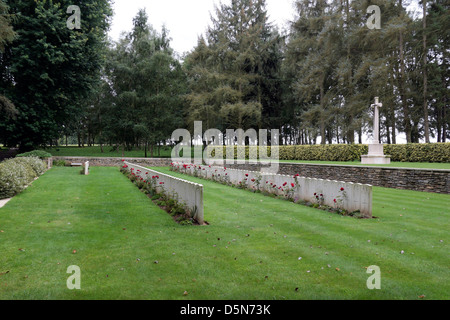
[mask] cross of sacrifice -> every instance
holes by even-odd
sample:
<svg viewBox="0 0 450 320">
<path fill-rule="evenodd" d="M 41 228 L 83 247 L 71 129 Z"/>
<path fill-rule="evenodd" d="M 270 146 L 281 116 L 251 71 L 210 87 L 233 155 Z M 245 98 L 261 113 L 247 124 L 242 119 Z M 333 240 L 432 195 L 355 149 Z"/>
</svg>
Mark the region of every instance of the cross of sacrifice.
<svg viewBox="0 0 450 320">
<path fill-rule="evenodd" d="M 379 136 L 379 108 L 383 108 L 383 104 L 379 102 L 379 97 L 376 97 L 375 100 L 375 104 L 372 104 L 371 107 L 373 107 L 375 110 L 374 118 L 373 135 L 373 143 L 375 144 L 379 144 L 380 139 Z"/>
</svg>

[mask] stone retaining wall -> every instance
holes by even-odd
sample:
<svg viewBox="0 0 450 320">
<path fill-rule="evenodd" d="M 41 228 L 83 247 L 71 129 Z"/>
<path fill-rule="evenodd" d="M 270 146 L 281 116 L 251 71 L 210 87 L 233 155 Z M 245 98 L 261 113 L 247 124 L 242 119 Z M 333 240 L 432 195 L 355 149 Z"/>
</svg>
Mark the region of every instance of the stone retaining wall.
<svg viewBox="0 0 450 320">
<path fill-rule="evenodd" d="M 111 167 L 117 167 L 122 165 L 122 159 L 135 164 L 147 167 L 168 167 L 171 163 L 171 159 L 149 158 L 116 158 L 86 157 L 53 157 L 53 160 L 65 160 L 68 165 L 72 163 L 85 163 L 89 160 L 90 166 Z"/>
<path fill-rule="evenodd" d="M 365 184 L 382 187 L 398 189 L 428 192 L 446 194 L 450 194 L 450 170 L 424 169 L 403 168 L 381 167 L 351 166 L 347 165 L 330 165 L 291 163 L 280 163 L 279 174 L 290 175 L 299 174 L 304 177 L 333 180 Z M 239 165 L 226 165 L 230 168 L 255 171 L 261 170 L 261 164 L 247 164 Z"/>
<path fill-rule="evenodd" d="M 285 175 L 292 175 L 299 174 L 304 177 L 333 180 L 365 184 L 382 187 L 398 189 L 410 190 L 446 194 L 450 194 L 450 170 L 402 168 L 337 165 L 306 164 L 298 163 L 279 163 L 279 173 Z M 122 162 L 122 158 L 103 158 L 71 157 L 54 157 L 53 159 L 62 159 L 68 162 L 83 162 L 90 161 L 90 166 L 120 166 Z M 148 167 L 168 167 L 172 163 L 171 159 L 130 158 L 126 158 L 127 161 Z M 260 171 L 262 165 L 258 164 L 246 164 L 236 165 L 226 165 L 230 168 L 254 171 Z"/>
</svg>

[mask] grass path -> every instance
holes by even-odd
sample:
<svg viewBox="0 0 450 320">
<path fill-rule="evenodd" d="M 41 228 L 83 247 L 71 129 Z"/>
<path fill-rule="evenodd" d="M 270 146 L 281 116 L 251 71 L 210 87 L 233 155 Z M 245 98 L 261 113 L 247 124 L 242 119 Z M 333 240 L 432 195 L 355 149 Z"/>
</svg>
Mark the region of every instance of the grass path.
<svg viewBox="0 0 450 320">
<path fill-rule="evenodd" d="M 203 227 L 186 227 L 175 225 L 170 216 L 155 206 L 115 168 L 93 167 L 89 176 L 80 176 L 78 168 L 54 168 L 0 210 L 0 299 L 232 299 L 270 300 L 277 299 L 415 299 L 424 294 L 427 299 L 450 299 L 448 242 L 450 196 L 379 188 L 374 188 L 374 215 L 380 219 L 356 220 L 178 174 L 175 175 L 203 184 L 205 188 L 205 217 L 212 225 Z M 382 290 L 368 291 L 366 268 L 371 265 L 379 265 L 382 275 Z M 74 264 L 81 268 L 81 290 L 69 291 L 66 286 L 67 268 Z M 158 170 L 168 172 L 165 167 Z"/>
</svg>

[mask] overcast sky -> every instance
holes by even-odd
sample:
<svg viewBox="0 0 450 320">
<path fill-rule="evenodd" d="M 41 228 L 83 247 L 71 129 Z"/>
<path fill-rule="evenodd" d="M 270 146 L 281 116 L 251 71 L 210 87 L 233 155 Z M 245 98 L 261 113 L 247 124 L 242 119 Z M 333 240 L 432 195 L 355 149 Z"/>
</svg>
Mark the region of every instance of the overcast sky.
<svg viewBox="0 0 450 320">
<path fill-rule="evenodd" d="M 185 0 L 114 0 L 114 16 L 111 30 L 109 34 L 112 39 L 116 41 L 119 39 L 121 32 L 132 30 L 132 20 L 136 15 L 139 9 L 145 8 L 149 17 L 149 21 L 156 30 L 160 31 L 163 24 L 169 29 L 172 40 L 171 46 L 180 54 L 192 50 L 197 43 L 198 36 L 203 35 L 211 21 L 210 14 L 214 12 L 214 5 L 221 2 L 218 0 L 193 0 L 189 1 Z M 295 0 L 266 0 L 269 20 L 279 27 L 281 30 L 286 27 L 288 21 L 293 20 L 294 14 L 293 4 Z M 405 3 L 411 3 L 408 9 L 416 9 L 418 0 L 406 0 Z M 224 3 L 230 3 L 230 0 L 223 0 Z"/>
<path fill-rule="evenodd" d="M 163 24 L 169 29 L 172 40 L 171 47 L 180 54 L 192 50 L 197 43 L 198 36 L 204 34 L 208 25 L 211 25 L 210 13 L 214 13 L 214 4 L 219 4 L 220 0 L 194 0 L 190 1 L 184 0 L 114 0 L 114 16 L 111 30 L 109 34 L 112 39 L 117 41 L 122 31 L 130 31 L 132 28 L 132 19 L 137 13 L 139 9 L 144 8 L 149 16 L 149 22 L 156 30 L 160 31 Z M 293 0 L 267 0 L 267 7 L 270 21 L 282 28 L 288 20 L 292 20 L 293 16 Z M 231 1 L 227 0 L 223 3 L 228 3 Z"/>
</svg>

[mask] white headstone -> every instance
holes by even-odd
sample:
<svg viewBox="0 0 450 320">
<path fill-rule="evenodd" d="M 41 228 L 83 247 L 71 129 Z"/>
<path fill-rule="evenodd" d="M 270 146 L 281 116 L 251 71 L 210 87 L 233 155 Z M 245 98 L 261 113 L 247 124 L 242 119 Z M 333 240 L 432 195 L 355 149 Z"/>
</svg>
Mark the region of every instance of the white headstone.
<svg viewBox="0 0 450 320">
<path fill-rule="evenodd" d="M 88 160 L 85 164 L 85 175 L 88 175 L 89 173 L 89 162 Z"/>
</svg>

